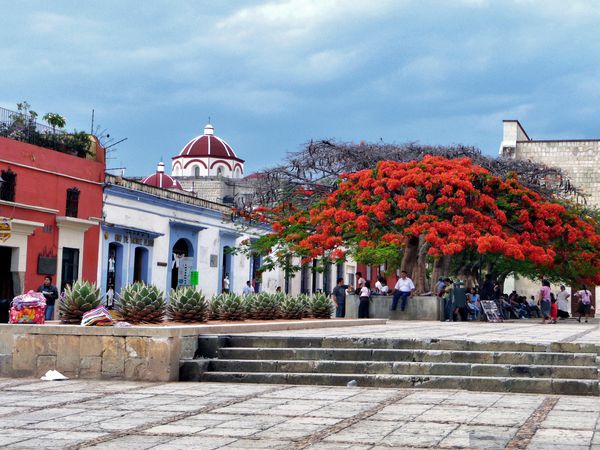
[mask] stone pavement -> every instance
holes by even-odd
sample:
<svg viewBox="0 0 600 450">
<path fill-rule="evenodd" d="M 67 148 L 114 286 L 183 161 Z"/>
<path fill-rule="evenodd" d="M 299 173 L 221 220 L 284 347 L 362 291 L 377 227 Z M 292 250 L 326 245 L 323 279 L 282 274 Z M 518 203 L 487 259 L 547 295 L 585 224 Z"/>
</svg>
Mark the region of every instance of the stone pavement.
<svg viewBox="0 0 600 450">
<path fill-rule="evenodd" d="M 443 322 L 421 321 L 389 321 L 384 325 L 378 325 L 351 327 L 326 328 L 305 330 L 243 333 L 247 335 L 282 336 L 302 336 L 319 337 L 323 336 L 348 337 L 391 338 L 400 339 L 431 339 L 466 340 L 478 342 L 501 341 L 511 341 L 533 343 L 567 342 L 578 343 L 587 343 L 600 345 L 600 324 L 596 318 L 590 323 L 579 323 L 570 319 L 554 324 L 541 324 L 539 319 L 514 321 L 500 323 L 478 322 Z"/>
<path fill-rule="evenodd" d="M 600 402 L 597 398 L 585 397 L 484 393 L 449 390 L 381 389 L 364 388 L 195 383 L 144 383 L 113 381 L 75 380 L 47 382 L 30 379 L 0 379 L 0 445 L 8 448 L 189 449 L 263 449 L 267 448 L 300 449 L 483 448 L 578 450 L 583 449 L 600 449 Z"/>
</svg>

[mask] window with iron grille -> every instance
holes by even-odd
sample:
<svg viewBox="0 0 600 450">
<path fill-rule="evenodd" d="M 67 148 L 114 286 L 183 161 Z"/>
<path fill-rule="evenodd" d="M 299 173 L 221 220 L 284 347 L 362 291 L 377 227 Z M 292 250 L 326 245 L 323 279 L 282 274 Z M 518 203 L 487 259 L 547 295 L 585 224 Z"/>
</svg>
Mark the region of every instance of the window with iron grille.
<svg viewBox="0 0 600 450">
<path fill-rule="evenodd" d="M 80 190 L 76 188 L 71 188 L 67 190 L 66 205 L 66 211 L 65 215 L 69 217 L 77 217 L 78 211 L 78 206 Z"/>
<path fill-rule="evenodd" d="M 16 179 L 16 174 L 9 169 L 7 170 L 2 170 L 0 174 L 3 181 L 1 184 L 0 193 L 0 199 L 2 200 L 14 202 L 15 201 Z"/>
</svg>

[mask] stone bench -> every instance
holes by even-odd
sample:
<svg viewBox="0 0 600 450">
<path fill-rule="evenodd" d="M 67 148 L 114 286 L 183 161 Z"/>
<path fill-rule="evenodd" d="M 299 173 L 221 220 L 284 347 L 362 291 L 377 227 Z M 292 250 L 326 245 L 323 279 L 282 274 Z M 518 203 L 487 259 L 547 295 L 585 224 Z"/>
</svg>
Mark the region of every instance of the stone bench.
<svg viewBox="0 0 600 450">
<path fill-rule="evenodd" d="M 392 302 L 392 296 L 374 295 L 371 298 L 369 308 L 369 318 L 381 318 L 393 320 L 426 320 L 437 321 L 442 318 L 443 310 L 443 306 L 438 298 L 434 296 L 414 296 L 408 300 L 406 311 L 400 312 L 400 300 L 396 311 L 390 311 L 390 307 Z M 352 294 L 346 296 L 346 318 L 358 318 L 359 297 Z"/>
</svg>

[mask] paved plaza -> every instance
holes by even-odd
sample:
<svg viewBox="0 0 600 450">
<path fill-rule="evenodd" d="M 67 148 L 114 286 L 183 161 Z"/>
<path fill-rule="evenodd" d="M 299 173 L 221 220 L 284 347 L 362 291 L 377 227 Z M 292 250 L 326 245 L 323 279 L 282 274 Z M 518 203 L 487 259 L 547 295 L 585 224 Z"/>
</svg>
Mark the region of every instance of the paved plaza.
<svg viewBox="0 0 600 450">
<path fill-rule="evenodd" d="M 250 448 L 319 449 L 459 448 L 600 449 L 600 401 L 593 397 L 556 396 L 480 393 L 450 390 L 380 389 L 363 388 L 199 383 L 148 383 L 72 380 L 61 382 L 46 382 L 29 379 L 1 379 L 0 384 L 0 445 L 8 448 L 189 449 L 245 449 Z"/>
<path fill-rule="evenodd" d="M 207 449 L 281 448 L 286 449 L 494 448 L 567 450 L 600 449 L 600 400 L 596 397 L 471 392 L 454 390 L 380 389 L 376 388 L 180 382 L 160 383 L 118 381 L 74 380 L 49 382 L 32 379 L 0 379 L 0 447 L 12 448 Z M 521 321 L 501 324 L 478 323 L 396 322 L 385 325 L 259 333 L 265 335 L 383 337 L 427 339 L 466 339 L 477 341 L 561 342 L 600 343 L 600 328 L 598 324 L 561 323 L 556 325 L 541 325 L 536 322 Z"/>
<path fill-rule="evenodd" d="M 541 324 L 539 319 L 509 321 L 502 323 L 478 322 L 443 322 L 421 321 L 389 321 L 385 324 L 380 325 L 309 329 L 304 330 L 243 333 L 247 335 L 323 337 L 362 337 L 377 338 L 467 340 L 477 342 L 510 341 L 533 343 L 550 343 L 554 342 L 595 344 L 600 345 L 600 326 L 599 319 L 595 318 L 589 323 L 580 323 L 571 319 L 560 321 L 556 324 Z"/>
</svg>

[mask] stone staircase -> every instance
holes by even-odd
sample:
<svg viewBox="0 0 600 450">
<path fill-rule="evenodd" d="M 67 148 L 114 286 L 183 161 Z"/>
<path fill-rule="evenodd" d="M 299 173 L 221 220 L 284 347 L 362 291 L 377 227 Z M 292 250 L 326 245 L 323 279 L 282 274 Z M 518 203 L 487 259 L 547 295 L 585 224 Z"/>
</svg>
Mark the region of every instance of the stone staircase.
<svg viewBox="0 0 600 450">
<path fill-rule="evenodd" d="M 200 336 L 196 359 L 182 361 L 180 375 L 181 381 L 240 382 L 284 384 L 343 385 L 354 379 L 359 386 L 395 388 L 433 388 L 481 391 L 589 395 L 599 395 L 599 366 L 598 349 L 595 345 L 564 343 L 555 343 L 547 345 L 512 342 L 478 342 L 458 340 L 420 340 L 398 339 L 253 336 L 233 335 L 229 336 Z"/>
</svg>

